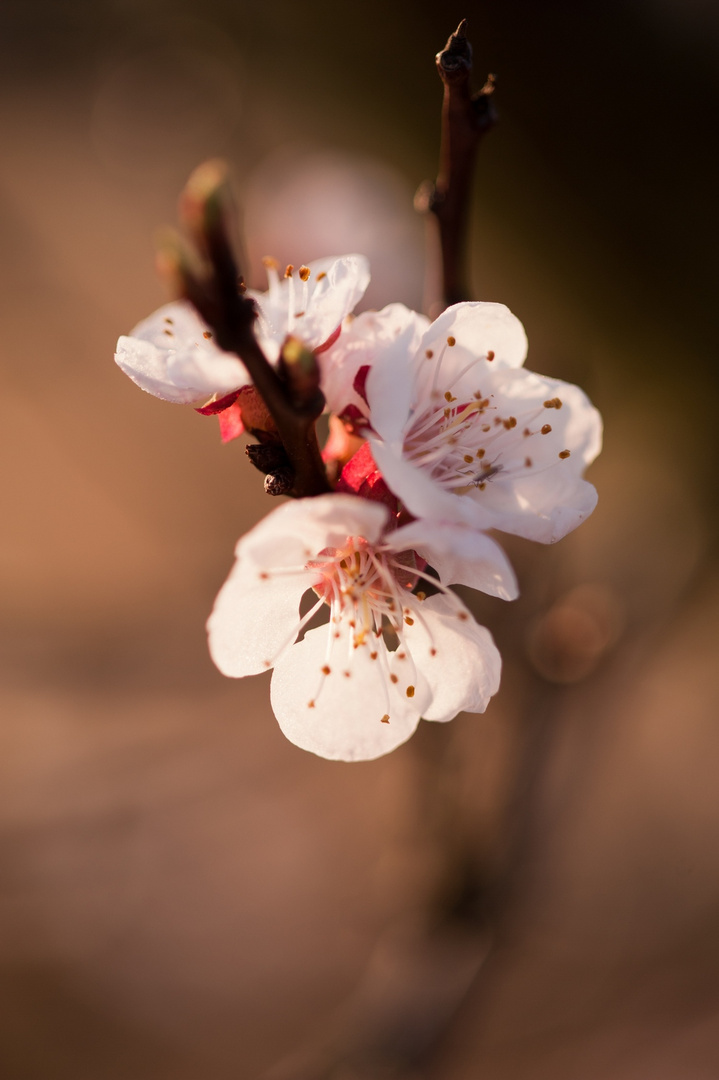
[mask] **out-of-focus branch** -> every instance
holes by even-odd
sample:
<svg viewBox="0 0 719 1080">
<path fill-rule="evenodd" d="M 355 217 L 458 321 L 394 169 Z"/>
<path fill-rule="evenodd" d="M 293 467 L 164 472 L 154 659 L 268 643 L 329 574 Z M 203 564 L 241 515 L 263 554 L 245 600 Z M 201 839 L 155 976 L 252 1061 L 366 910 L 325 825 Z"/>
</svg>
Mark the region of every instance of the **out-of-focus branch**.
<svg viewBox="0 0 719 1080">
<path fill-rule="evenodd" d="M 324 407 L 315 358 L 308 350 L 297 349 L 289 342 L 277 370 L 269 363 L 257 341 L 254 330 L 256 311 L 254 301 L 245 295 L 245 287 L 231 246 L 229 225 L 232 217 L 226 166 L 220 161 L 210 161 L 201 166 L 192 174 L 180 199 L 180 218 L 195 244 L 196 253 L 176 235 L 167 236 L 161 248 L 158 261 L 161 273 L 170 280 L 177 294 L 191 302 L 213 333 L 217 346 L 241 359 L 276 425 L 275 444 L 281 457 L 283 448 L 286 463 L 268 478 L 265 489 L 272 494 L 287 494 L 297 497 L 317 495 L 330 490 L 317 439 L 316 422 Z"/>
<path fill-rule="evenodd" d="M 466 36 L 467 20 L 463 19 L 442 50 L 436 57 L 437 68 L 444 85 L 439 172 L 435 185 L 426 180 L 418 191 L 415 204 L 419 211 L 431 211 L 438 220 L 441 247 L 443 300 L 446 306 L 471 298 L 466 282 L 464 266 L 471 184 L 477 148 L 482 137 L 496 123 L 496 112 L 493 104 L 494 76 L 489 75 L 483 88 L 474 96 L 471 91 L 472 47 Z"/>
</svg>

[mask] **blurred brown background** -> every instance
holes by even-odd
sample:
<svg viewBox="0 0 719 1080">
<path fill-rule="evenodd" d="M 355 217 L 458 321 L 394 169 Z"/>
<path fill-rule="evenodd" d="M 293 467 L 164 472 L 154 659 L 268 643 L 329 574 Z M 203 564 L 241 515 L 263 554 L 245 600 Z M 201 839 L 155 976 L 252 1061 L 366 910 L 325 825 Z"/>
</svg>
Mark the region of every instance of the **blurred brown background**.
<svg viewBox="0 0 719 1080">
<path fill-rule="evenodd" d="M 2 666 L 0 788 L 0 1075 L 11 1080 L 220 1080 L 258 1076 L 308 1041 L 315 1046 L 282 1075 L 510 1080 L 708 1080 L 719 1076 L 719 767 L 716 536 L 716 392 L 718 8 L 709 0 L 644 0 L 446 5 L 225 0 L 5 0 L 0 10 L 0 301 L 2 316 L 4 510 L 0 544 Z M 239 535 L 271 508 L 238 443 L 221 447 L 214 422 L 140 393 L 112 364 L 114 341 L 165 299 L 153 270 L 152 230 L 174 218 L 175 198 L 192 168 L 206 156 L 225 155 L 233 165 L 253 267 L 263 253 L 294 261 L 358 249 L 372 258 L 371 307 L 398 299 L 420 308 L 433 280 L 424 267 L 425 229 L 410 207 L 415 186 L 435 172 L 441 90 L 432 59 L 462 15 L 469 17 L 478 80 L 496 71 L 501 124 L 481 148 L 471 249 L 477 297 L 506 302 L 528 328 L 531 368 L 582 383 L 606 416 L 606 452 L 591 473 L 601 499 L 592 521 L 553 550 L 511 543 L 524 594 L 512 607 L 488 600 L 477 606 L 506 655 L 504 687 L 484 717 L 461 717 L 448 729 L 425 731 L 386 760 L 353 766 L 322 762 L 284 742 L 269 711 L 265 678 L 235 684 L 220 677 L 207 658 L 203 625 Z M 335 1007 L 348 999 L 351 1018 L 343 1028 Z M 385 1045 L 365 1050 L 385 1024 Z"/>
</svg>

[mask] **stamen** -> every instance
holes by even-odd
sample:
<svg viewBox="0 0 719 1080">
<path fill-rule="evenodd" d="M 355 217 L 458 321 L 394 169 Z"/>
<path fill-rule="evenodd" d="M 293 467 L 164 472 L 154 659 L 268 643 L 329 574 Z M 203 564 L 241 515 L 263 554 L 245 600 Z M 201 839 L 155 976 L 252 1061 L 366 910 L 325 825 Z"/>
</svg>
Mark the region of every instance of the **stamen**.
<svg viewBox="0 0 719 1080">
<path fill-rule="evenodd" d="M 275 302 L 279 299 L 280 291 L 280 286 L 278 273 L 279 269 L 279 263 L 274 257 L 266 256 L 261 259 L 267 273 L 269 298 L 271 303 Z"/>
</svg>

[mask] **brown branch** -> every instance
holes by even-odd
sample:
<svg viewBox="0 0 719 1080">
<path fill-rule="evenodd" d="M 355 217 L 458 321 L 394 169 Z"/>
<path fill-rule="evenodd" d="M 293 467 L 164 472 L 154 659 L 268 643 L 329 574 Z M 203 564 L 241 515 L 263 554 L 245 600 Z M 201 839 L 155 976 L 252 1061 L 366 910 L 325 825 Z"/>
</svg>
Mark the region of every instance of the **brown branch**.
<svg viewBox="0 0 719 1080">
<path fill-rule="evenodd" d="M 496 112 L 493 104 L 494 76 L 490 75 L 481 91 L 473 96 L 471 92 L 472 48 L 466 36 L 467 20 L 463 19 L 436 58 L 437 69 L 444 85 L 439 172 L 435 185 L 425 181 L 418 193 L 416 203 L 418 209 L 431 211 L 438 221 L 441 247 L 443 300 L 446 306 L 471 298 L 466 284 L 464 267 L 471 185 L 477 148 L 482 137 L 496 123 Z"/>
<path fill-rule="evenodd" d="M 257 314 L 254 301 L 243 295 L 245 290 L 229 238 L 230 200 L 224 163 L 213 161 L 200 166 L 192 175 L 180 199 L 180 217 L 195 243 L 201 258 L 199 262 L 178 239 L 162 253 L 165 274 L 173 278 L 176 291 L 193 305 L 212 331 L 219 347 L 238 356 L 244 364 L 277 429 L 271 438 L 287 462 L 267 477 L 265 487 L 269 494 L 288 494 L 294 497 L 312 496 L 331 491 L 317 440 L 316 421 L 324 407 L 324 397 L 319 387 L 319 373 L 314 355 L 290 342 L 284 350 L 277 370 L 269 363 L 257 341 L 254 330 Z"/>
</svg>

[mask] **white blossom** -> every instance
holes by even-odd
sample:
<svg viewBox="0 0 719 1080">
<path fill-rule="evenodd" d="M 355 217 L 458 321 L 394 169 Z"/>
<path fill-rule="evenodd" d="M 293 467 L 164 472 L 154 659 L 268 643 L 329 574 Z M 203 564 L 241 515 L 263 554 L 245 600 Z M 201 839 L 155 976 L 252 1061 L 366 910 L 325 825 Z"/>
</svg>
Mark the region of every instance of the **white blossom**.
<svg viewBox="0 0 719 1080">
<path fill-rule="evenodd" d="M 142 389 L 166 401 L 197 406 L 219 401 L 251 382 L 248 371 L 237 357 L 222 351 L 213 343 L 212 334 L 189 303 L 181 301 L 160 308 L 118 341 L 115 360 L 124 372 Z M 323 349 L 339 332 L 343 320 L 362 297 L 369 281 L 368 262 L 362 255 L 349 255 L 319 260 L 296 270 L 288 266 L 282 281 L 278 275 L 276 262 L 267 259 L 269 291 L 265 293 L 247 292 L 257 304 L 256 336 L 268 360 L 275 363 L 288 333 L 298 338 L 311 350 Z"/>
<path fill-rule="evenodd" d="M 523 369 L 528 344 L 521 322 L 503 305 L 491 303 L 461 303 L 446 310 L 415 343 L 415 328 L 403 314 L 396 317 L 396 337 L 386 332 L 371 346 L 363 322 L 369 316 L 360 315 L 330 352 L 327 362 L 355 367 L 353 340 L 356 334 L 371 367 L 364 383 L 364 422 L 374 458 L 387 484 L 414 517 L 460 523 L 475 529 L 495 528 L 542 542 L 557 541 L 590 514 L 596 503 L 596 491 L 582 476 L 601 448 L 601 419 L 580 388 Z"/>
<path fill-rule="evenodd" d="M 447 721 L 463 710 L 481 713 L 498 688 L 501 660 L 488 631 L 477 624 L 457 596 L 440 583 L 434 596 L 413 590 L 427 577 L 411 547 L 413 526 L 392 530 L 390 513 L 385 506 L 349 495 L 335 494 L 283 504 L 238 542 L 234 567 L 218 596 L 208 623 L 210 653 L 219 670 L 231 677 L 242 677 L 273 668 L 270 699 L 280 727 L 292 742 L 323 757 L 350 761 L 376 758 L 406 741 L 421 719 Z M 499 548 L 485 536 L 475 549 L 474 579 L 482 578 L 497 595 L 512 595 L 513 577 Z M 425 536 L 427 552 L 439 563 L 449 545 L 446 537 Z M 321 609 L 328 615 L 326 624 L 305 629 Z M 300 601 L 308 592 L 314 602 L 301 617 Z"/>
<path fill-rule="evenodd" d="M 368 260 L 363 256 L 354 254 L 336 257 L 327 257 L 299 267 L 288 265 L 280 279 L 277 260 L 266 258 L 264 262 L 268 278 L 268 292 L 247 291 L 255 301 L 258 309 L 256 335 L 259 343 L 270 363 L 276 361 L 283 343 L 288 335 L 298 338 L 311 350 L 323 350 L 340 331 L 343 320 L 354 308 L 366 291 L 370 278 Z"/>
</svg>

